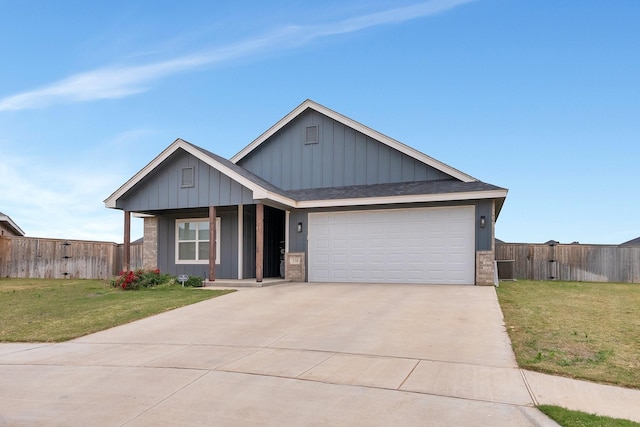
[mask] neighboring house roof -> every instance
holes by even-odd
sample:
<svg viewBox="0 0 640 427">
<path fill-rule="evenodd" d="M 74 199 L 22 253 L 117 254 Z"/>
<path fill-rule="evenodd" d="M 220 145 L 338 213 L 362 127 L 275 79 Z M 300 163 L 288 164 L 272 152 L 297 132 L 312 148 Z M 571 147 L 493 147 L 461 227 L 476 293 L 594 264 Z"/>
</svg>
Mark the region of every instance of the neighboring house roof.
<svg viewBox="0 0 640 427">
<path fill-rule="evenodd" d="M 0 223 L 2 223 L 11 231 L 16 235 L 20 236 L 24 236 L 25 232 L 7 215 L 3 214 L 5 213 L 0 212 Z"/>
<path fill-rule="evenodd" d="M 640 237 L 633 239 L 623 243 L 618 246 L 640 246 Z"/>
<path fill-rule="evenodd" d="M 496 199 L 496 218 L 508 193 L 506 189 L 484 183 L 397 141 L 356 122 L 310 100 L 306 100 L 299 106 L 237 154 L 229 160 L 181 139 L 177 139 L 154 159 L 105 200 L 106 207 L 117 208 L 117 200 L 124 196 L 166 161 L 176 152 L 183 150 L 251 191 L 254 200 L 267 200 L 280 205 L 295 208 L 335 207 L 344 206 L 467 200 Z M 378 141 L 451 177 L 447 179 L 363 185 L 352 185 L 324 188 L 284 190 L 237 164 L 242 159 L 281 129 L 309 108 L 321 113 Z"/>
<path fill-rule="evenodd" d="M 383 134 L 357 122 L 345 116 L 319 104 L 311 100 L 307 99 L 301 104 L 230 159 L 233 163 L 237 163 L 260 145 L 306 110 L 311 109 L 325 115 L 378 141 L 411 157 L 464 182 L 470 182 L 478 180 L 419 151 Z"/>
</svg>

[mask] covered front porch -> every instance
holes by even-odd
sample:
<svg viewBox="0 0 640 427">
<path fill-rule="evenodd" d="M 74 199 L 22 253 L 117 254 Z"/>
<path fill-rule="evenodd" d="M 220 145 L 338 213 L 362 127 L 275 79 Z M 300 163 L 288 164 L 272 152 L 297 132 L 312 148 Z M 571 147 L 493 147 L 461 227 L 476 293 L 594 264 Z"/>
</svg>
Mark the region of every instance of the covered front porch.
<svg viewBox="0 0 640 427">
<path fill-rule="evenodd" d="M 132 215 L 142 217 L 144 221 L 143 256 L 143 268 L 158 268 L 163 272 L 175 275 L 184 274 L 201 277 L 209 283 L 225 280 L 241 280 L 236 285 L 242 285 L 250 281 L 255 284 L 262 284 L 265 279 L 280 279 L 284 278 L 283 261 L 288 245 L 289 215 L 287 210 L 262 203 L 228 206 L 210 206 L 206 208 L 138 212 L 124 211 L 124 237 L 123 270 L 129 270 L 131 264 L 130 235 Z"/>
</svg>

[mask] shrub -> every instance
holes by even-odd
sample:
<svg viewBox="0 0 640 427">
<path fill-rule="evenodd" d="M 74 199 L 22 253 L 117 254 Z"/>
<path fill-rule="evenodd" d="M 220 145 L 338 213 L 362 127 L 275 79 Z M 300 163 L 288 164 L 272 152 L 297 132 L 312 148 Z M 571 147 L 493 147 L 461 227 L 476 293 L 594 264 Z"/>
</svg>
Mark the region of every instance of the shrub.
<svg viewBox="0 0 640 427">
<path fill-rule="evenodd" d="M 125 290 L 136 290 L 143 288 L 153 287 L 168 281 L 171 277 L 165 274 L 161 274 L 159 269 L 151 269 L 147 270 L 143 269 L 137 269 L 133 271 L 121 271 L 118 276 L 112 278 L 109 282 L 112 287 L 116 287 Z"/>
</svg>

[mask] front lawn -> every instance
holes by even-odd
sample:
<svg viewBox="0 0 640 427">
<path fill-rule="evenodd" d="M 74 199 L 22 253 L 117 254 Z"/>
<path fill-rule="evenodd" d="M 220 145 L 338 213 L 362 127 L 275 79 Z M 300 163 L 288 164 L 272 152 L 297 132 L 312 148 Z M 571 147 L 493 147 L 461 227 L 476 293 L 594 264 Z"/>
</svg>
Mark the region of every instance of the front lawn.
<svg viewBox="0 0 640 427">
<path fill-rule="evenodd" d="M 589 283 L 549 281 L 519 281 L 515 282 L 501 282 L 497 292 L 508 332 L 520 367 L 536 371 L 640 389 L 640 284 Z"/>
<path fill-rule="evenodd" d="M 183 287 L 179 285 L 161 285 L 136 291 L 125 291 L 110 286 L 101 280 L 37 279 L 0 279 L 0 342 L 57 342 L 67 340 L 134 321 L 156 314 L 232 292 L 228 290 L 206 290 Z"/>
</svg>

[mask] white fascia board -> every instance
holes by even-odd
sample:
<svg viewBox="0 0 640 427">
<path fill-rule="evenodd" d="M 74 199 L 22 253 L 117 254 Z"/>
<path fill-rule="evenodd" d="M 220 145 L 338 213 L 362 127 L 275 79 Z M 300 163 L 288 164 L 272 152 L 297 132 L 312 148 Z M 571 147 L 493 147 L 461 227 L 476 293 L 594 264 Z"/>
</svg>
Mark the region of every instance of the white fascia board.
<svg viewBox="0 0 640 427">
<path fill-rule="evenodd" d="M 136 218 L 151 218 L 155 217 L 155 215 L 147 214 L 142 213 L 132 212 L 132 216 Z"/>
<path fill-rule="evenodd" d="M 116 208 L 116 201 L 130 189 L 147 175 L 150 173 L 179 148 L 185 145 L 183 140 L 177 138 L 174 142 L 130 179 L 104 201 L 106 208 Z"/>
<path fill-rule="evenodd" d="M 429 202 L 456 201 L 465 200 L 489 199 L 500 198 L 506 198 L 507 194 L 507 190 L 487 190 L 489 191 L 471 192 L 465 192 L 434 194 L 408 195 L 365 198 L 357 198 L 324 200 L 301 201 L 296 204 L 296 208 L 302 209 L 307 208 L 334 207 L 345 206 L 393 204 Z"/>
<path fill-rule="evenodd" d="M 239 161 L 273 135 L 309 107 L 314 108 L 309 104 L 314 104 L 312 100 L 307 99 L 266 131 L 231 158 L 231 162 L 236 163 Z"/>
<path fill-rule="evenodd" d="M 0 216 L 0 221 L 5 222 L 9 225 L 9 227 L 13 228 L 17 234 L 18 234 L 24 237 L 25 233 L 9 216 L 4 215 Z"/>
<path fill-rule="evenodd" d="M 235 181 L 252 191 L 254 199 L 263 199 L 267 198 L 289 206 L 293 206 L 295 201 L 267 190 L 249 179 L 241 175 L 202 152 L 192 145 L 180 139 L 178 139 L 128 181 L 109 197 L 104 201 L 107 208 L 116 208 L 116 201 L 123 195 L 150 173 L 178 149 L 182 149 L 220 172 Z"/>
<path fill-rule="evenodd" d="M 398 141 L 368 127 L 328 108 L 314 102 L 308 99 L 301 104 L 230 159 L 235 164 L 243 158 L 291 121 L 309 107 L 310 108 L 335 120 L 391 147 L 415 159 L 464 182 L 474 182 L 479 180 L 431 157 Z"/>
<path fill-rule="evenodd" d="M 253 200 L 269 200 L 274 201 L 289 207 L 295 207 L 296 201 L 276 193 L 271 192 L 263 188 L 258 186 L 254 189 L 247 186 L 249 188 L 253 191 Z"/>
</svg>

